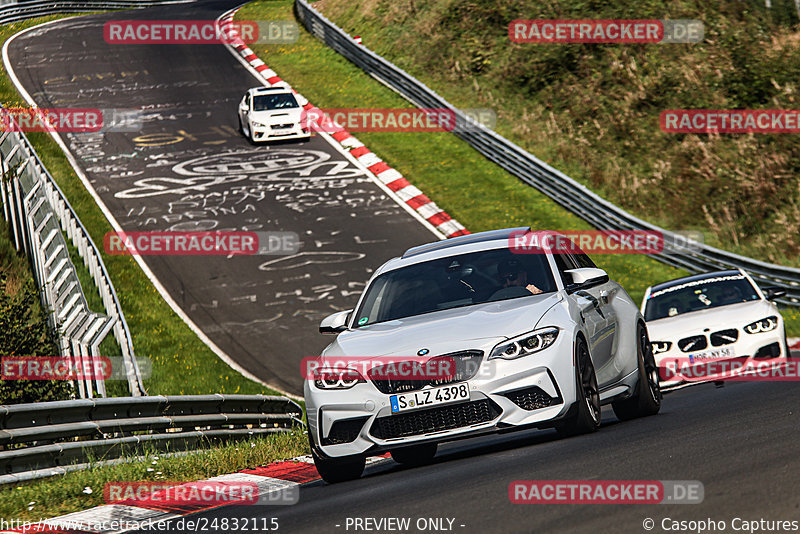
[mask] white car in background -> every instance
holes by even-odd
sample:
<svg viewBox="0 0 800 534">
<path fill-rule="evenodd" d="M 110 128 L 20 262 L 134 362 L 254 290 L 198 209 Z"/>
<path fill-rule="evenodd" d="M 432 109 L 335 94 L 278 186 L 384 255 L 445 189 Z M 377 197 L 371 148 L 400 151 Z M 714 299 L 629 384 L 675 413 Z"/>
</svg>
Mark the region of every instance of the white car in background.
<svg viewBox="0 0 800 534">
<path fill-rule="evenodd" d="M 238 112 L 239 125 L 242 133 L 253 142 L 294 139 L 310 139 L 310 131 L 304 119 L 304 110 L 291 90 L 284 87 L 257 87 L 249 89 L 240 102 Z"/>
<path fill-rule="evenodd" d="M 742 270 L 727 270 L 685 277 L 650 286 L 646 291 L 641 306 L 641 311 L 646 321 L 656 362 L 660 372 L 661 387 L 665 389 L 685 384 L 715 380 L 715 375 L 710 372 L 705 380 L 701 369 L 713 369 L 708 363 L 738 359 L 743 363 L 750 361 L 766 361 L 788 357 L 784 322 L 776 304 L 772 300 L 785 295 L 785 291 L 778 288 L 759 288 L 752 278 Z M 674 372 L 680 367 L 691 369 L 697 366 L 697 371 L 689 371 L 688 375 Z"/>
</svg>

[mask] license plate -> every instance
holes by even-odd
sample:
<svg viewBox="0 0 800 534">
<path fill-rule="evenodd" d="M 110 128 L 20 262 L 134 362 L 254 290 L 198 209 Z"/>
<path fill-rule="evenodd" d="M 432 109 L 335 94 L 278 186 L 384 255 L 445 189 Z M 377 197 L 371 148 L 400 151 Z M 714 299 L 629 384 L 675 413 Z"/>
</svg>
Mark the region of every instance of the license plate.
<svg viewBox="0 0 800 534">
<path fill-rule="evenodd" d="M 735 350 L 731 347 L 723 348 L 704 351 L 690 356 L 690 362 L 708 360 L 724 358 L 730 358 L 735 356 Z"/>
<path fill-rule="evenodd" d="M 396 413 L 421 408 L 467 400 L 469 399 L 469 389 L 467 383 L 461 383 L 435 388 L 427 389 L 406 394 L 390 396 L 391 409 L 392 413 Z"/>
</svg>

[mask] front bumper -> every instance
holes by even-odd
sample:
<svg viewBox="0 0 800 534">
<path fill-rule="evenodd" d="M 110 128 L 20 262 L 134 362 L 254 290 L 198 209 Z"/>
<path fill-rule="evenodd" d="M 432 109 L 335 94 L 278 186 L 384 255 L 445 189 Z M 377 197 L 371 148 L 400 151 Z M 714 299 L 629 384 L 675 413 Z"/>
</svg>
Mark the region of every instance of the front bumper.
<svg viewBox="0 0 800 534">
<path fill-rule="evenodd" d="M 319 452 L 328 457 L 336 457 L 368 453 L 372 454 L 406 445 L 434 441 L 446 441 L 493 431 L 503 427 L 542 424 L 563 416 L 576 397 L 576 385 L 573 363 L 573 339 L 569 332 L 563 330 L 554 344 L 543 351 L 513 360 L 486 359 L 495 342 L 469 349 L 484 351 L 483 359 L 477 374 L 468 381 L 469 400 L 396 413 L 391 413 L 390 394 L 381 393 L 371 381 L 360 383 L 348 390 L 325 390 L 317 388 L 312 381 L 306 380 L 305 387 L 309 430 Z"/>
<path fill-rule="evenodd" d="M 256 127 L 251 124 L 251 128 L 252 136 L 255 141 L 282 140 L 287 139 L 306 139 L 310 138 L 310 131 L 307 129 L 304 131 L 300 124 L 293 124 L 289 125 L 285 128 L 273 129 L 271 125 L 267 125 L 263 127 Z"/>
<path fill-rule="evenodd" d="M 776 366 L 782 366 L 789 355 L 783 337 L 783 327 L 782 323 L 775 330 L 757 334 L 747 334 L 741 331 L 737 342 L 719 347 L 709 347 L 704 350 L 730 348 L 734 349 L 734 356 L 725 358 L 697 360 L 693 362 L 687 361 L 692 353 L 682 352 L 677 345 L 677 340 L 672 340 L 672 345 L 668 351 L 655 355 L 656 364 L 659 369 L 660 384 L 662 389 L 669 389 L 699 383 L 724 380 L 733 376 L 745 376 L 749 363 L 762 364 L 766 361 L 772 362 Z M 652 340 L 657 338 L 651 334 Z"/>
</svg>

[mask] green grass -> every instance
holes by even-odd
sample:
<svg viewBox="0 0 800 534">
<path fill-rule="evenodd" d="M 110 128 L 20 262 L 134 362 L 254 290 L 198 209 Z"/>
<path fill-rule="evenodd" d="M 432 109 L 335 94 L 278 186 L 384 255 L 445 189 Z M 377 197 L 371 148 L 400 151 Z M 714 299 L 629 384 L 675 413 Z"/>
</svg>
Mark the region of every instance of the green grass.
<svg viewBox="0 0 800 534">
<path fill-rule="evenodd" d="M 275 392 L 244 377 L 224 363 L 208 348 L 170 308 L 130 256 L 107 255 L 101 250 L 102 256 L 118 295 L 133 338 L 133 345 L 137 357 L 152 359 L 153 375 L 144 382 L 148 394 L 202 394 L 213 393 L 270 394 Z M 58 145 L 45 133 L 29 133 L 28 137 L 45 165 L 57 182 L 96 244 L 102 244 L 105 233 L 112 231 L 112 227 L 74 172 Z M 25 105 L 3 68 L 3 74 L 0 78 L 0 100 L 7 105 Z M 0 27 L 0 39 L 4 41 L 22 29 L 60 17 L 47 17 Z M 92 309 L 101 309 L 97 293 L 84 268 L 81 281 Z M 8 249 L 8 232 L 0 234 L 0 251 Z M 119 349 L 111 342 L 104 341 L 103 349 L 118 353 Z M 123 387 L 109 384 L 111 391 L 116 394 L 123 393 Z M 76 265 L 83 269 L 82 261 L 76 261 Z"/>
<path fill-rule="evenodd" d="M 352 34 L 360 34 L 366 46 L 408 71 L 459 107 L 488 107 L 497 110 L 497 131 L 625 209 L 665 228 L 703 231 L 708 244 L 775 263 L 800 266 L 800 149 L 795 134 L 676 134 L 661 132 L 658 114 L 666 109 L 796 109 L 800 53 L 795 5 L 789 0 L 777 0 L 769 11 L 760 0 L 715 3 L 692 0 L 664 0 L 585 2 L 570 0 L 474 0 L 469 2 L 398 0 L 327 0 L 319 3 L 325 15 Z M 705 40 L 698 44 L 637 45 L 523 44 L 509 42 L 508 25 L 514 19 L 589 19 L 700 19 L 705 26 Z"/>
<path fill-rule="evenodd" d="M 199 480 L 309 453 L 307 437 L 301 429 L 268 437 L 258 437 L 236 443 L 225 444 L 209 449 L 197 450 L 185 455 L 165 456 L 156 452 L 147 454 L 144 460 L 133 460 L 129 463 L 101 466 L 24 484 L 0 486 L 0 518 L 37 521 L 41 518 L 54 517 L 104 504 L 103 497 L 103 486 L 109 482 L 138 481 L 190 481 Z M 91 493 L 83 493 L 86 487 L 91 488 Z"/>
<path fill-rule="evenodd" d="M 487 160 L 463 141 L 448 133 L 362 132 L 353 134 L 472 232 L 508 227 L 525 226 L 562 230 L 592 229 L 587 223 L 568 212 L 543 195 Z M 298 42 L 291 45 L 250 45 L 260 58 L 315 105 L 324 108 L 406 108 L 411 107 L 404 99 L 369 76 L 301 28 Z M 612 277 L 620 282 L 637 302 L 641 301 L 646 287 L 654 283 L 687 274 L 641 255 L 603 255 L 594 258 Z M 251 3 L 242 8 L 235 16 L 240 20 L 285 20 L 293 17 L 291 0 L 270 0 Z M 784 311 L 789 335 L 800 335 L 800 310 L 791 308 Z M 486 107 L 483 103 L 467 100 L 468 91 L 464 90 L 460 106 L 464 108 Z M 435 88 L 444 96 L 449 97 L 446 91 Z"/>
</svg>

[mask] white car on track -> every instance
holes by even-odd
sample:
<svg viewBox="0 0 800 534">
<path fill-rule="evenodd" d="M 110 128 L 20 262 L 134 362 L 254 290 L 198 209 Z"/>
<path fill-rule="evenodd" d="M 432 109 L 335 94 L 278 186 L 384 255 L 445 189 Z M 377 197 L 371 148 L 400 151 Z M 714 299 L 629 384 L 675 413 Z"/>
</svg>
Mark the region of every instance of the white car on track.
<svg viewBox="0 0 800 534">
<path fill-rule="evenodd" d="M 305 121 L 304 111 L 293 92 L 289 88 L 279 87 L 258 87 L 249 89 L 240 102 L 238 110 L 239 125 L 242 133 L 253 142 L 276 140 L 301 139 L 310 139 L 310 131 Z"/>
<path fill-rule="evenodd" d="M 531 229 L 519 228 L 468 235 L 416 247 L 382 265 L 372 276 L 355 309 L 336 313 L 322 320 L 320 332 L 339 335 L 314 361 L 313 372 L 307 370 L 304 388 L 310 441 L 315 464 L 324 481 L 335 482 L 361 476 L 366 457 L 388 451 L 398 463 L 424 463 L 436 455 L 437 443 L 503 429 L 531 426 L 554 427 L 565 435 L 594 431 L 599 427 L 601 406 L 610 403 L 620 420 L 658 413 L 662 401 L 645 322 L 637 306 L 623 288 L 580 251 L 554 253 L 540 249 L 524 254 L 511 251 L 509 237 Z M 410 378 L 400 372 L 404 364 L 420 369 L 435 361 L 454 365 L 446 375 L 417 374 Z"/>
<path fill-rule="evenodd" d="M 783 319 L 776 304 L 772 300 L 785 295 L 785 291 L 778 288 L 761 289 L 749 275 L 740 270 L 727 270 L 685 277 L 654 285 L 646 290 L 641 306 L 641 311 L 647 323 L 656 362 L 659 368 L 662 388 L 668 388 L 690 383 L 709 381 L 735 374 L 733 366 L 709 365 L 713 363 L 737 360 L 741 362 L 769 360 L 788 357 L 788 353 Z"/>
</svg>

